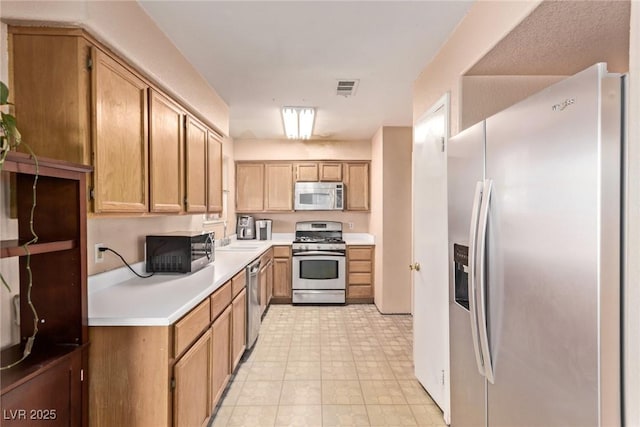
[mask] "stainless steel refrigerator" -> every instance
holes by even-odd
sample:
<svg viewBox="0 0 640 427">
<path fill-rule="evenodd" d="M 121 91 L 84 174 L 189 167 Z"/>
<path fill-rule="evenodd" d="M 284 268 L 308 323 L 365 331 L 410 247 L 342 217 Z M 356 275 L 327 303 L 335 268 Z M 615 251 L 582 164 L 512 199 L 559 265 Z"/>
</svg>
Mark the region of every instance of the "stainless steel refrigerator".
<svg viewBox="0 0 640 427">
<path fill-rule="evenodd" d="M 450 282 L 451 420 L 454 427 L 614 426 L 621 424 L 620 313 L 621 179 L 623 76 L 606 72 L 606 64 L 598 64 L 559 82 L 451 138 L 448 147 L 448 195 Z"/>
</svg>

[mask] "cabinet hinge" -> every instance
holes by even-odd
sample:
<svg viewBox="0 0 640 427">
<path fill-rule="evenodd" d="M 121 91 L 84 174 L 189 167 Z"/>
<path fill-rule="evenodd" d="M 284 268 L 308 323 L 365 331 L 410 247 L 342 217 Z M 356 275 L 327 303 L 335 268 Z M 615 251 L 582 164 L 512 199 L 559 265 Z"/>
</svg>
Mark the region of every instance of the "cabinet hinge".
<svg viewBox="0 0 640 427">
<path fill-rule="evenodd" d="M 443 137 L 440 138 L 441 146 L 441 152 L 445 152 L 445 138 Z"/>
<path fill-rule="evenodd" d="M 90 200 L 94 200 L 95 199 L 95 195 L 94 188 L 90 188 L 89 193 L 89 198 Z"/>
<path fill-rule="evenodd" d="M 174 390 L 176 387 L 176 383 L 175 378 L 171 378 L 170 386 L 171 390 Z"/>
<path fill-rule="evenodd" d="M 84 380 L 84 371 L 82 368 L 80 371 L 80 381 L 83 382 Z"/>
<path fill-rule="evenodd" d="M 93 66 L 93 62 L 91 57 L 87 57 L 87 61 L 86 65 L 88 70 L 91 70 Z"/>
<path fill-rule="evenodd" d="M 443 386 L 445 383 L 445 370 L 440 371 L 442 372 L 442 376 L 441 381 Z"/>
</svg>

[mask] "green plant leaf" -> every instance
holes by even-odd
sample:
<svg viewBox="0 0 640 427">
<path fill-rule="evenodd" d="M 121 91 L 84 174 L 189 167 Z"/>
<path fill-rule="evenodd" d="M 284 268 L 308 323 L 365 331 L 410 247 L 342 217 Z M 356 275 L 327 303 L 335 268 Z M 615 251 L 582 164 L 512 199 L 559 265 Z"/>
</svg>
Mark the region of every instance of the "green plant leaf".
<svg viewBox="0 0 640 427">
<path fill-rule="evenodd" d="M 2 126 L 5 131 L 6 135 L 11 142 L 12 139 L 14 144 L 19 144 L 21 140 L 21 135 L 17 127 L 17 123 L 15 118 L 13 115 L 5 113 L 1 113 Z"/>
<path fill-rule="evenodd" d="M 8 104 L 8 100 L 9 92 L 8 88 L 5 84 L 5 83 L 0 81 L 0 105 L 6 105 Z"/>
</svg>

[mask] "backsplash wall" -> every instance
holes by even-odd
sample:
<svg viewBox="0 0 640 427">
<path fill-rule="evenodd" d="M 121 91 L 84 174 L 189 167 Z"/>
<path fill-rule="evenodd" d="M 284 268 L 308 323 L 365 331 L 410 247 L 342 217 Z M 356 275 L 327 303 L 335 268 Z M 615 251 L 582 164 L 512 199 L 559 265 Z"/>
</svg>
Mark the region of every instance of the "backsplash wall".
<svg viewBox="0 0 640 427">
<path fill-rule="evenodd" d="M 295 223 L 299 221 L 313 221 L 317 220 L 328 221 L 335 221 L 343 223 L 343 233 L 367 233 L 369 230 L 369 220 L 370 214 L 367 212 L 352 212 L 330 211 L 314 211 L 312 212 L 297 212 L 275 213 L 264 213 L 250 214 L 256 219 L 269 219 L 273 220 L 272 227 L 272 232 L 277 233 L 294 233 L 295 229 Z M 351 222 L 353 228 L 348 227 Z"/>
<path fill-rule="evenodd" d="M 88 220 L 87 229 L 87 254 L 88 274 L 91 275 L 125 266 L 114 253 L 106 252 L 102 263 L 95 263 L 94 254 L 95 244 L 100 243 L 120 253 L 131 265 L 144 260 L 144 245 L 146 235 L 151 234 L 176 231 L 196 231 L 203 230 L 204 215 L 161 216 L 130 218 L 101 218 L 95 217 Z M 221 230 L 215 233 L 217 237 L 222 234 Z"/>
</svg>

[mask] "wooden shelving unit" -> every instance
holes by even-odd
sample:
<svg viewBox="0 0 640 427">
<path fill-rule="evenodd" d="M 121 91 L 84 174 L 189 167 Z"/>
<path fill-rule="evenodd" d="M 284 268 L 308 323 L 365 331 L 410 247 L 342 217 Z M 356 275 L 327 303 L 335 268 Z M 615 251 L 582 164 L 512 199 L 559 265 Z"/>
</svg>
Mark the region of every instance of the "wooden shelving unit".
<svg viewBox="0 0 640 427">
<path fill-rule="evenodd" d="M 40 158 L 37 163 L 28 155 L 11 152 L 2 166 L 2 174 L 13 174 L 11 189 L 15 194 L 19 239 L 0 241 L 0 258 L 18 257 L 20 282 L 20 330 L 21 342 L 0 352 L 0 361 L 3 368 L 21 359 L 26 344 L 34 329 L 33 314 L 26 297 L 29 290 L 29 276 L 26 272 L 28 254 L 23 245 L 32 239 L 30 221 L 34 176 L 38 176 L 33 226 L 39 241 L 28 246 L 32 279 L 31 298 L 38 314 L 38 331 L 30 355 L 14 367 L 1 371 L 0 378 L 1 406 L 3 410 L 2 426 L 35 425 L 88 426 L 87 404 L 88 400 L 88 359 L 86 230 L 87 192 L 86 174 L 93 169 L 87 166 Z"/>
</svg>

